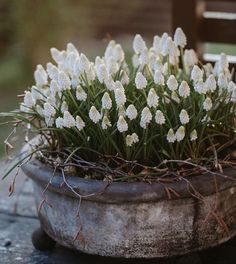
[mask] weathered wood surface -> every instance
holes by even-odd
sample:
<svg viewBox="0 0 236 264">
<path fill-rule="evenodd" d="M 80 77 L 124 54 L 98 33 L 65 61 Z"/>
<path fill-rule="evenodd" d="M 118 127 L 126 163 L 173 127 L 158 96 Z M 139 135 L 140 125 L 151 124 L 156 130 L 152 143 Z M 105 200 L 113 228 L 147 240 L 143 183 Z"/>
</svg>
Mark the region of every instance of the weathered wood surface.
<svg viewBox="0 0 236 264">
<path fill-rule="evenodd" d="M 35 229 L 39 227 L 39 223 L 35 215 L 36 214 L 32 192 L 32 188 L 30 182 L 25 182 L 25 177 L 20 173 L 18 180 L 18 184 L 16 188 L 16 193 L 21 190 L 21 191 L 17 198 L 14 194 L 12 198 L 7 197 L 9 182 L 11 182 L 11 178 L 8 178 L 5 182 L 1 182 L 0 187 L 0 263 L 3 264 L 58 264 L 74 263 L 81 264 L 91 264 L 89 263 L 104 264 L 108 263 L 112 264 L 132 263 L 169 264 L 235 264 L 236 260 L 236 240 L 234 239 L 227 243 L 218 247 L 202 252 L 188 255 L 168 260 L 151 260 L 147 261 L 141 260 L 130 261 L 118 259 L 113 259 L 87 255 L 66 249 L 61 247 L 56 247 L 55 251 L 43 253 L 35 250 L 31 243 L 31 234 Z M 18 216 L 14 215 L 15 211 Z"/>
</svg>

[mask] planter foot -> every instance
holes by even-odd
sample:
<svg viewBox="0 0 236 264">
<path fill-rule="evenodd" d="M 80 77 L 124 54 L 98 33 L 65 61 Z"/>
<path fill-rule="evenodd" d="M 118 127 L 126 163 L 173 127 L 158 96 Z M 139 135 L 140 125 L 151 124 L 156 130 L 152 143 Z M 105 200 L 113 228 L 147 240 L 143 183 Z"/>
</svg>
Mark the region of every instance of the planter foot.
<svg viewBox="0 0 236 264">
<path fill-rule="evenodd" d="M 32 233 L 32 243 L 35 248 L 36 249 L 42 251 L 49 251 L 55 248 L 56 243 L 52 238 L 48 236 L 44 230 L 41 227 L 37 229 Z"/>
</svg>

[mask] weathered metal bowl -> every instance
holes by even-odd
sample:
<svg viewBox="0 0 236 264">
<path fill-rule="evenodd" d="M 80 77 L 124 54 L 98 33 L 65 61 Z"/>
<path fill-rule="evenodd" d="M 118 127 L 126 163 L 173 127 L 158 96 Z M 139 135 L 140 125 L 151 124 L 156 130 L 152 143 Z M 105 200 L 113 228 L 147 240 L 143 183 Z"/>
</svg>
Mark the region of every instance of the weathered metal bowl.
<svg viewBox="0 0 236 264">
<path fill-rule="evenodd" d="M 170 200 L 164 186 L 158 183 L 151 184 L 138 182 L 134 183 L 112 183 L 109 187 L 105 181 L 89 180 L 77 177 L 67 177 L 68 181 L 76 191 L 83 195 L 97 194 L 82 199 L 78 215 L 78 208 L 81 200 L 64 184 L 62 174 L 57 171 L 52 179 L 53 170 L 49 167 L 34 159 L 22 167 L 25 174 L 33 180 L 35 198 L 38 207 L 46 199 L 39 212 L 39 217 L 42 227 L 47 234 L 61 245 L 87 253 L 105 256 L 132 258 L 148 258 L 169 257 L 203 249 L 221 244 L 236 235 L 236 180 L 235 172 L 231 169 L 225 170 L 225 174 L 230 175 L 232 179 L 206 174 L 188 178 L 189 184 L 185 181 L 164 184 L 165 186 L 174 190 L 179 196 L 178 198 L 172 191 Z M 193 187 L 202 195 L 201 199 L 194 197 Z M 48 187 L 44 193 L 46 186 Z"/>
</svg>

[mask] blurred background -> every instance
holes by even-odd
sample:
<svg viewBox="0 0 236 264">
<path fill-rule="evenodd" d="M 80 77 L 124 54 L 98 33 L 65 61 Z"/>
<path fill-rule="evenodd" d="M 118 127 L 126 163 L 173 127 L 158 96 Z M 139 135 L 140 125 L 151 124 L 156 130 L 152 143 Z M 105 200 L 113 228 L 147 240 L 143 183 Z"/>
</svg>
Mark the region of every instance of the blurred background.
<svg viewBox="0 0 236 264">
<path fill-rule="evenodd" d="M 78 49 L 87 54 L 91 60 L 97 55 L 101 55 L 104 50 L 106 43 L 110 38 L 114 38 L 123 45 L 126 51 L 131 50 L 132 44 L 131 39 L 135 33 L 141 33 L 147 42 L 151 43 L 153 35 L 165 32 L 172 34 L 177 26 L 182 26 L 188 38 L 188 46 L 197 50 L 202 59 L 212 61 L 216 60 L 220 52 L 224 52 L 228 54 L 232 64 L 236 63 L 236 1 L 218 0 L 213 1 L 207 0 L 130 0 L 48 0 L 0 0 L 0 112 L 8 111 L 17 107 L 19 100 L 16 94 L 22 94 L 25 89 L 33 84 L 33 74 L 35 67 L 39 63 L 44 65 L 50 60 L 49 47 L 64 48 L 67 42 L 73 42 Z M 10 131 L 10 126 L 0 126 L 0 155 L 3 155 L 3 141 Z"/>
</svg>

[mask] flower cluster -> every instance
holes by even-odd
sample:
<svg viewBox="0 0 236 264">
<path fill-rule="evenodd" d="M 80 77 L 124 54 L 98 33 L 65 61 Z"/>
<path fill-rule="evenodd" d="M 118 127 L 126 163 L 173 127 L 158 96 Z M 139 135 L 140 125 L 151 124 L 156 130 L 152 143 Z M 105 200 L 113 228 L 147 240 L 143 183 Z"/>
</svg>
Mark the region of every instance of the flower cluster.
<svg viewBox="0 0 236 264">
<path fill-rule="evenodd" d="M 196 53 L 190 49 L 185 49 L 187 39 L 182 29 L 177 28 L 173 38 L 166 33 L 161 36 L 154 36 L 152 47 L 148 47 L 141 35 L 137 34 L 133 41 L 133 47 L 134 53 L 131 65 L 126 62 L 125 54 L 121 46 L 112 39 L 106 48 L 104 55 L 92 61 L 84 54 L 79 52 L 73 44 L 69 43 L 65 50 L 51 49 L 51 53 L 54 63 L 48 63 L 45 69 L 42 65 L 38 65 L 34 74 L 36 84 L 26 91 L 18 113 L 18 118 L 24 116 L 26 120 L 30 120 L 31 126 L 47 139 L 49 145 L 53 148 L 62 149 L 68 147 L 94 150 L 104 154 L 119 155 L 127 159 L 136 159 L 148 163 L 157 163 L 166 158 L 177 158 L 181 159 L 190 158 L 197 159 L 205 156 L 210 146 L 221 147 L 227 139 L 234 137 L 234 125 L 236 94 L 236 84 L 232 81 L 227 55 L 221 54 L 220 59 L 214 66 L 208 63 L 204 65 L 199 63 Z"/>
</svg>

